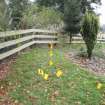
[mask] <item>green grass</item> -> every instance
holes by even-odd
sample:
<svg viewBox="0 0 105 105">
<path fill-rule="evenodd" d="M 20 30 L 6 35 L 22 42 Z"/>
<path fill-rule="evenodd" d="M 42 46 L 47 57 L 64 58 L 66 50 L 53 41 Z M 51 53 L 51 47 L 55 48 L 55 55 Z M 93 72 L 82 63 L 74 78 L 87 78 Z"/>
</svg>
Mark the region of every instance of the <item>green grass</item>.
<svg viewBox="0 0 105 105">
<path fill-rule="evenodd" d="M 103 77 L 98 77 L 84 70 L 80 67 L 76 65 L 72 64 L 72 62 L 64 58 L 64 53 L 68 51 L 70 51 L 71 48 L 67 47 L 65 48 L 58 48 L 54 50 L 54 60 L 55 64 L 63 70 L 63 76 L 60 78 L 58 78 L 54 75 L 50 77 L 48 81 L 45 81 L 42 77 L 38 76 L 37 71 L 38 68 L 42 67 L 43 69 L 48 71 L 47 68 L 49 68 L 47 63 L 49 58 L 48 57 L 48 49 L 46 48 L 36 48 L 31 51 L 25 53 L 19 56 L 15 63 L 11 65 L 11 71 L 7 77 L 6 80 L 0 82 L 0 83 L 6 87 L 8 87 L 8 95 L 10 98 L 12 100 L 18 103 L 17 105 L 102 105 L 103 102 L 105 102 L 104 90 L 105 86 L 105 78 Z M 103 84 L 103 86 L 101 90 L 97 90 L 96 86 L 96 82 L 100 80 Z"/>
<path fill-rule="evenodd" d="M 68 51 L 68 49 L 71 51 L 73 51 L 77 53 L 77 54 L 81 54 L 85 52 L 86 54 L 86 49 L 87 51 L 85 44 L 74 44 L 70 45 L 66 46 L 68 45 L 64 45 L 67 47 L 63 48 Z M 105 60 L 105 44 L 99 43 L 97 44 L 96 44 L 94 49 L 93 52 L 93 56 L 92 54 L 93 58 L 95 56 L 100 58 L 104 58 Z"/>
</svg>

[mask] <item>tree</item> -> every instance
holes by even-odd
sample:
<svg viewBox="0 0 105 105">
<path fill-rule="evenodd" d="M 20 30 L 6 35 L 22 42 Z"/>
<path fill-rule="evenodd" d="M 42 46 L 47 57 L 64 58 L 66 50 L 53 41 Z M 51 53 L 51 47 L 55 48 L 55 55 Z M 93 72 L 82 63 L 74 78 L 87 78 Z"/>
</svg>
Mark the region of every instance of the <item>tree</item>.
<svg viewBox="0 0 105 105">
<path fill-rule="evenodd" d="M 39 5 L 44 6 L 51 7 L 51 6 L 59 10 L 64 13 L 64 6 L 67 0 L 36 0 L 36 1 Z M 83 11 L 83 15 L 86 11 L 86 7 L 88 10 L 92 10 L 93 12 L 93 8 L 91 6 L 92 3 L 99 4 L 101 4 L 101 0 L 79 0 L 81 3 L 81 7 L 80 5 L 81 9 L 82 13 Z"/>
<path fill-rule="evenodd" d="M 23 16 L 23 13 L 27 6 L 28 0 L 9 0 L 9 4 L 10 16 L 10 25 L 11 29 L 17 29 L 21 28 L 21 20 Z"/>
<path fill-rule="evenodd" d="M 99 31 L 99 21 L 98 17 L 95 13 L 91 12 L 86 12 L 84 18 L 83 17 L 83 22 L 81 30 L 81 32 L 83 39 L 84 40 L 87 47 L 88 58 L 91 58 L 92 54 L 92 52 L 96 43 L 98 31 Z"/>
<path fill-rule="evenodd" d="M 29 8 L 27 8 L 27 10 L 25 12 L 22 20 L 24 24 L 27 24 L 25 25 L 29 28 L 35 27 L 33 28 L 47 28 L 48 26 L 52 26 L 56 24 L 57 25 L 59 25 L 60 24 L 62 20 L 62 16 L 61 12 L 55 10 L 55 9 L 47 7 L 42 7 L 40 10 L 39 8 L 36 4 L 32 4 L 32 6 L 31 4 Z"/>
<path fill-rule="evenodd" d="M 62 12 L 64 12 L 64 4 L 65 0 L 36 0 L 37 3 L 41 6 L 49 7 L 53 7 L 53 8 L 58 10 Z"/>
<path fill-rule="evenodd" d="M 95 9 L 90 5 L 93 3 L 100 5 L 101 5 L 101 0 L 81 0 L 81 10 L 84 15 L 87 9 L 90 11 L 93 11 Z"/>
<path fill-rule="evenodd" d="M 89 11 L 93 11 L 93 8 L 91 6 L 92 3 L 100 4 L 101 0 L 37 0 L 37 3 L 42 6 L 44 5 L 45 6 L 50 7 L 48 6 L 52 7 L 51 6 L 56 9 L 61 11 L 64 15 L 65 31 L 69 33 L 70 39 L 70 41 L 71 43 L 72 35 L 78 33 L 80 29 L 81 25 L 80 22 L 81 24 L 81 18 L 85 13 L 87 8 Z"/>
<path fill-rule="evenodd" d="M 63 7 L 65 7 L 64 12 L 64 19 L 65 27 L 64 28 L 65 32 L 67 32 L 69 34 L 70 38 L 70 42 L 71 44 L 72 37 L 73 35 L 79 33 L 80 32 L 81 22 L 81 15 L 82 17 L 81 12 L 81 7 L 80 9 L 81 2 L 78 0 L 66 0 L 65 6 Z"/>
<path fill-rule="evenodd" d="M 8 22 L 7 11 L 7 5 L 5 1 L 6 0 L 0 0 L 0 31 L 5 31 L 6 30 L 8 26 Z"/>
</svg>

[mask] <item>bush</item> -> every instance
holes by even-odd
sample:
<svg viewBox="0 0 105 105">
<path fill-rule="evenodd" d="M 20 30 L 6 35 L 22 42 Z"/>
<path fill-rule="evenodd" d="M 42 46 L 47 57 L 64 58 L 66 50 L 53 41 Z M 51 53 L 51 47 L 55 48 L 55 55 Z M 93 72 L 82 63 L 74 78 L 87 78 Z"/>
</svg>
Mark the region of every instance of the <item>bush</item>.
<svg viewBox="0 0 105 105">
<path fill-rule="evenodd" d="M 84 14 L 83 22 L 81 30 L 81 32 L 83 39 L 85 42 L 87 48 L 88 58 L 91 58 L 92 54 L 92 52 L 96 43 L 98 31 L 99 31 L 99 21 L 98 17 L 95 13 L 91 12 L 86 12 L 85 16 Z"/>
<path fill-rule="evenodd" d="M 57 25 L 61 24 L 62 20 L 62 14 L 58 11 L 54 10 L 53 8 L 41 7 L 41 8 L 34 4 L 29 7 L 31 8 L 28 8 L 24 14 L 23 20 L 22 18 L 23 23 L 25 23 L 28 28 L 34 28 L 32 27 L 37 28 L 46 28 L 50 26 L 52 26 L 56 24 Z"/>
</svg>

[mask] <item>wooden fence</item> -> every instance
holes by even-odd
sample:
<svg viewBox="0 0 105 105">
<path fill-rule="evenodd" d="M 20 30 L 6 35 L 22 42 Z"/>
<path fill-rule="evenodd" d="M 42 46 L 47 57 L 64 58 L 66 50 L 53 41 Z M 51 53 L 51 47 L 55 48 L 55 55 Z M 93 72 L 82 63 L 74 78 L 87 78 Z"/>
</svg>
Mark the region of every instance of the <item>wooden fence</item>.
<svg viewBox="0 0 105 105">
<path fill-rule="evenodd" d="M 26 48 L 35 44 L 43 44 L 54 43 L 58 43 L 57 38 L 58 40 L 57 33 L 58 32 L 46 30 L 34 29 L 27 29 L 29 30 L 24 30 L 12 31 L 4 32 L 0 32 L 0 60 L 1 60 L 10 56 Z"/>
<path fill-rule="evenodd" d="M 56 34 L 59 34 L 55 31 L 46 30 L 36 29 L 27 29 L 29 30 L 24 30 L 12 31 L 0 32 L 0 60 L 1 60 L 10 56 L 26 48 L 35 44 L 43 44 L 54 43 L 58 43 L 58 35 Z M 77 37 L 73 37 L 72 43 L 84 43 L 83 39 L 81 39 L 83 38 L 79 36 Z M 97 41 L 97 43 L 105 43 L 105 37 L 104 39 L 100 38 L 98 38 Z M 69 43 L 69 37 L 65 37 L 66 40 L 62 42 L 66 43 Z"/>
<path fill-rule="evenodd" d="M 73 39 L 72 43 L 84 43 L 83 38 L 81 37 L 73 37 Z M 97 43 L 105 43 L 105 39 L 103 38 L 104 39 L 100 38 L 97 38 Z"/>
<path fill-rule="evenodd" d="M 82 37 L 78 36 L 80 37 L 76 36 L 78 37 L 74 37 L 72 38 L 72 42 L 71 43 L 77 44 L 81 43 L 79 44 L 85 43 Z M 105 38 L 102 38 L 98 37 L 97 39 L 97 43 L 105 43 Z M 65 38 L 65 42 L 63 43 L 70 43 L 69 38 L 67 35 Z"/>
</svg>

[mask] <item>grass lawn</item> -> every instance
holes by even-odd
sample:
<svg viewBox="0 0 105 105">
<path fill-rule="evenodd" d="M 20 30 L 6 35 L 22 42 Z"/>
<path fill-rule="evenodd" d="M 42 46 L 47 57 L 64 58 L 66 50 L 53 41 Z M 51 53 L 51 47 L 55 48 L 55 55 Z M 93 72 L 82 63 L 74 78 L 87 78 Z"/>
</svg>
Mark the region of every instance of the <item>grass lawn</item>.
<svg viewBox="0 0 105 105">
<path fill-rule="evenodd" d="M 1 81 L 0 84 L 3 87 L 7 89 L 7 94 L 6 96 L 2 96 L 1 95 L 0 100 L 2 100 L 7 97 L 16 104 L 13 105 L 105 105 L 105 77 L 99 77 L 92 74 L 84 70 L 80 67 L 76 65 L 72 64 L 72 62 L 64 58 L 64 53 L 70 50 L 72 48 L 66 47 L 64 48 L 58 48 L 54 49 L 54 61 L 56 66 L 61 68 L 63 71 L 63 76 L 60 78 L 58 78 L 54 75 L 50 77 L 48 81 L 46 81 L 41 77 L 37 74 L 37 69 L 41 67 L 48 72 L 48 53 L 48 49 L 46 48 L 36 48 L 28 52 L 26 52 L 22 54 L 17 58 L 15 63 L 11 65 L 11 71 L 5 80 Z M 103 83 L 102 89 L 98 90 L 96 87 L 96 82 L 99 81 Z"/>
</svg>

